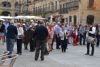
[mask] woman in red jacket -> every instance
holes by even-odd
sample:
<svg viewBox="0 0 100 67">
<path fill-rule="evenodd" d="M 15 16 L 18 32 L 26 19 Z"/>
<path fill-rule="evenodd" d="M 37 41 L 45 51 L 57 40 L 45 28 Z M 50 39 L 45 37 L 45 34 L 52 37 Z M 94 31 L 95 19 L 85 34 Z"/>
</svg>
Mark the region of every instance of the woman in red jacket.
<svg viewBox="0 0 100 67">
<path fill-rule="evenodd" d="M 49 34 L 47 42 L 48 44 L 48 51 L 50 52 L 52 50 L 51 46 L 53 37 L 54 35 L 53 25 L 54 24 L 50 23 L 49 22 L 48 29 Z"/>
<path fill-rule="evenodd" d="M 78 35 L 77 25 L 74 26 L 72 37 L 73 35 L 73 45 L 76 46 L 77 45 L 77 41 Z"/>
</svg>

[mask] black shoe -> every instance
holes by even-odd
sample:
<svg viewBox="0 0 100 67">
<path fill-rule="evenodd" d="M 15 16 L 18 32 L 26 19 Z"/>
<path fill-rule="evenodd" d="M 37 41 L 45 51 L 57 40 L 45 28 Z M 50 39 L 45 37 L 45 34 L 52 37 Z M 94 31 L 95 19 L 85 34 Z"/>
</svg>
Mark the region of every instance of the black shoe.
<svg viewBox="0 0 100 67">
<path fill-rule="evenodd" d="M 43 55 L 49 55 L 49 52 L 48 52 Z"/>
<path fill-rule="evenodd" d="M 30 50 L 30 52 L 34 52 L 34 50 Z"/>
<path fill-rule="evenodd" d="M 67 43 L 70 44 L 72 43 Z"/>
<path fill-rule="evenodd" d="M 37 61 L 37 59 L 34 60 Z"/>
<path fill-rule="evenodd" d="M 84 54 L 87 55 L 89 55 L 89 53 Z"/>
<path fill-rule="evenodd" d="M 54 48 L 51 49 L 54 50 Z"/>
<path fill-rule="evenodd" d="M 41 61 L 44 61 L 44 59 L 41 59 Z"/>
<path fill-rule="evenodd" d="M 12 58 L 12 56 L 8 56 L 8 58 Z"/>
<path fill-rule="evenodd" d="M 28 50 L 28 48 L 25 48 L 25 50 Z"/>
<path fill-rule="evenodd" d="M 80 45 L 82 45 L 81 43 Z"/>
<path fill-rule="evenodd" d="M 61 48 L 56 48 L 59 49 Z"/>
<path fill-rule="evenodd" d="M 88 56 L 93 56 L 93 54 L 92 54 Z"/>
</svg>

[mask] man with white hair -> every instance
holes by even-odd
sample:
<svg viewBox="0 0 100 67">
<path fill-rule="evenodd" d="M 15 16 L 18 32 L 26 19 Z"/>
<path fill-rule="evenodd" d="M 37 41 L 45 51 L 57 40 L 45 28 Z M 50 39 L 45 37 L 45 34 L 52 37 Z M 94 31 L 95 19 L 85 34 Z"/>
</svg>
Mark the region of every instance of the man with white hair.
<svg viewBox="0 0 100 67">
<path fill-rule="evenodd" d="M 29 38 L 30 48 L 30 52 L 34 52 L 35 50 L 35 40 L 32 40 L 32 38 L 34 34 L 35 28 L 35 24 L 33 23 L 32 22 L 31 27 L 29 30 Z"/>
<path fill-rule="evenodd" d="M 56 49 L 61 49 L 59 48 L 60 44 L 60 39 L 59 34 L 61 30 L 62 30 L 60 26 L 61 26 L 61 23 L 59 22 L 58 21 L 57 25 L 54 26 L 54 31 L 56 35 Z"/>
<path fill-rule="evenodd" d="M 14 27 L 14 22 L 12 21 L 11 20 L 10 24 L 7 29 L 7 34 L 6 39 L 7 37 L 6 41 L 7 39 L 6 43 L 7 41 L 6 45 L 7 43 L 6 47 L 7 45 L 7 51 L 9 51 L 9 54 L 7 55 L 11 55 L 13 50 L 14 45 L 16 37 L 18 33 L 17 31 L 17 27 L 15 25 Z M 11 58 L 11 56 L 8 57 Z"/>
</svg>

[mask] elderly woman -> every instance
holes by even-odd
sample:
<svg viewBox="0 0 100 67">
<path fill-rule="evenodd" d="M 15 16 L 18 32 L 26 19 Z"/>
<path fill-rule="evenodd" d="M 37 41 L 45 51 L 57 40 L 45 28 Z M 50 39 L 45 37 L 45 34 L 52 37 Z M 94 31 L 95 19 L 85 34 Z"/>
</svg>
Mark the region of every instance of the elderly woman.
<svg viewBox="0 0 100 67">
<path fill-rule="evenodd" d="M 0 22 L 0 39 L 2 39 L 2 44 L 4 44 L 4 33 L 5 27 L 3 23 L 2 22 L 1 20 Z"/>
<path fill-rule="evenodd" d="M 49 23 L 48 28 L 49 36 L 47 41 L 48 45 L 48 51 L 50 52 L 52 50 L 51 46 L 54 34 L 53 25 L 54 24 Z"/>
<path fill-rule="evenodd" d="M 61 28 L 62 28 L 62 32 L 61 30 L 59 36 L 60 36 L 61 42 L 62 46 L 61 44 L 62 48 L 62 52 L 66 52 L 66 48 L 68 43 L 68 31 L 65 30 L 65 26 L 63 24 Z"/>
<path fill-rule="evenodd" d="M 23 29 L 24 27 L 24 36 L 25 34 L 24 41 L 24 46 L 25 50 L 28 50 L 29 36 L 29 31 L 30 27 L 28 22 L 24 25 Z"/>
<path fill-rule="evenodd" d="M 18 33 L 17 40 L 17 54 L 21 55 L 22 53 L 22 45 L 24 34 L 23 26 L 22 28 L 20 23 L 18 23 L 17 26 Z"/>
</svg>

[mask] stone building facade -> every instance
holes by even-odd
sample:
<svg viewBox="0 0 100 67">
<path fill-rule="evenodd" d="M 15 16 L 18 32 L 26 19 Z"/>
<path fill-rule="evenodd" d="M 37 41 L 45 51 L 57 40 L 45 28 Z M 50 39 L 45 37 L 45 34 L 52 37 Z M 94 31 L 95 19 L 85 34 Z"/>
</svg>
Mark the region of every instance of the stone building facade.
<svg viewBox="0 0 100 67">
<path fill-rule="evenodd" d="M 17 16 L 18 14 L 18 9 L 19 11 L 18 5 L 18 1 L 16 0 L 0 0 L 0 15 L 7 16 Z"/>
<path fill-rule="evenodd" d="M 70 24 L 74 24 L 72 23 L 76 24 L 83 23 L 83 24 L 87 22 L 88 19 L 91 20 L 96 23 L 96 22 L 100 22 L 100 0 L 34 0 L 34 10 L 33 8 L 34 13 L 33 14 L 35 15 L 44 17 L 49 19 L 50 22 L 58 20 L 57 21 L 61 20 L 60 21 L 64 22 L 68 22 Z M 88 18 L 88 16 L 92 16 L 92 18 Z"/>
</svg>

